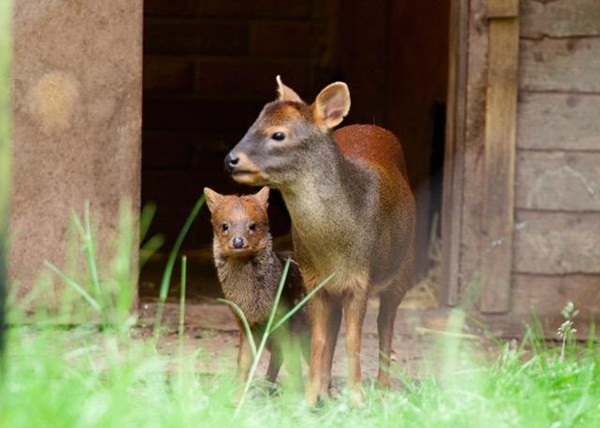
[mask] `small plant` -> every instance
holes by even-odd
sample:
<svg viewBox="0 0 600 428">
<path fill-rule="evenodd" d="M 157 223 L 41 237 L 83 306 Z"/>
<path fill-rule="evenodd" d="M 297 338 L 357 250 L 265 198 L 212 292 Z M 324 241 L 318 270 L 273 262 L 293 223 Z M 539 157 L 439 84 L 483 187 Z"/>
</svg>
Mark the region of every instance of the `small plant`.
<svg viewBox="0 0 600 428">
<path fill-rule="evenodd" d="M 561 313 L 565 320 L 560 326 L 557 330 L 557 335 L 562 339 L 561 352 L 560 358 L 564 361 L 565 352 L 567 343 L 572 343 L 575 339 L 575 333 L 578 331 L 574 328 L 573 319 L 579 314 L 579 310 L 576 309 L 572 301 L 568 301 L 565 306 L 561 311 Z"/>
</svg>

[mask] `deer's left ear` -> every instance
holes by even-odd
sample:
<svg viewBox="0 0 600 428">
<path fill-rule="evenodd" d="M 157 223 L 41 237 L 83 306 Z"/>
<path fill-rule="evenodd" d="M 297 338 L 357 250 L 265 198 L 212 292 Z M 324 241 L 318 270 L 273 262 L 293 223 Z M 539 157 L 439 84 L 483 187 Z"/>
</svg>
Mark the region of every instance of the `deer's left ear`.
<svg viewBox="0 0 600 428">
<path fill-rule="evenodd" d="M 207 187 L 204 188 L 204 193 L 206 200 L 207 205 L 211 213 L 215 211 L 214 210 L 222 201 L 224 197 L 224 196 Z"/>
<path fill-rule="evenodd" d="M 343 119 L 348 113 L 350 109 L 350 95 L 348 87 L 344 82 L 335 82 L 324 88 L 319 94 L 311 107 L 314 119 L 317 124 L 322 125 L 328 128 L 332 128 L 341 123 Z"/>
<path fill-rule="evenodd" d="M 264 186 L 261 190 L 254 195 L 254 196 L 258 203 L 266 209 L 268 206 L 268 201 L 270 189 L 266 186 Z"/>
<path fill-rule="evenodd" d="M 278 99 L 280 101 L 285 101 L 298 102 L 303 103 L 302 99 L 298 95 L 296 92 L 284 84 L 282 82 L 281 77 L 277 74 L 276 79 L 278 87 L 277 90 L 279 96 Z"/>
</svg>

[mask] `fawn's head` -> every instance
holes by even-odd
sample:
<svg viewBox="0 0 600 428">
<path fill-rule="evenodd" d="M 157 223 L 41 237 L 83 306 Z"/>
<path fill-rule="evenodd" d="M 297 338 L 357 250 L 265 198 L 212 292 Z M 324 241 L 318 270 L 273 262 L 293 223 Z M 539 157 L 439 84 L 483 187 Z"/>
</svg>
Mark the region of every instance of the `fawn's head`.
<svg viewBox="0 0 600 428">
<path fill-rule="evenodd" d="M 214 235 L 214 243 L 220 254 L 229 257 L 240 258 L 253 256 L 264 250 L 270 245 L 271 239 L 269 232 L 269 225 L 267 212 L 269 192 L 269 187 L 263 187 L 259 192 L 253 195 L 236 196 L 232 195 L 222 195 L 209 188 L 204 189 L 207 205 L 211 213 L 211 219 Z"/>
<path fill-rule="evenodd" d="M 332 83 L 320 92 L 313 104 L 308 105 L 290 88 L 283 84 L 277 75 L 278 99 L 266 105 L 255 122 L 240 141 L 225 158 L 225 167 L 239 183 L 253 185 L 269 185 L 273 187 L 280 187 L 296 180 L 300 172 L 310 170 L 310 165 L 319 159 L 321 146 L 327 143 L 332 129 L 339 124 L 348 113 L 350 106 L 350 97 L 347 85 L 341 82 Z"/>
</svg>

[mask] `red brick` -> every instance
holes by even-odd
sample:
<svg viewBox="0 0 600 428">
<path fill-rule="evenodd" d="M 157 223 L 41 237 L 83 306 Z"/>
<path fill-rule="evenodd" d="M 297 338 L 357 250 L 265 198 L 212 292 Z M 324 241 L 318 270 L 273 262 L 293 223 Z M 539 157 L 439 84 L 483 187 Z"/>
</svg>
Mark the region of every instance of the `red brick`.
<svg viewBox="0 0 600 428">
<path fill-rule="evenodd" d="M 144 91 L 159 91 L 182 92 L 193 92 L 194 88 L 194 63 L 191 59 L 165 56 L 150 56 L 146 55 L 143 61 L 143 87 Z"/>
<path fill-rule="evenodd" d="M 309 24 L 290 21 L 285 22 L 273 21 L 261 21 L 252 23 L 250 41 L 250 54 L 259 56 L 263 55 L 284 56 L 309 57 L 316 56 L 321 49 L 320 40 L 313 32 L 313 26 Z"/>
<path fill-rule="evenodd" d="M 249 37 L 249 32 L 247 23 L 221 23 L 207 22 L 203 23 L 147 22 L 144 28 L 144 54 L 221 54 L 225 55 L 244 54 L 248 53 Z"/>
<path fill-rule="evenodd" d="M 203 0 L 201 4 L 201 14 L 204 16 L 224 16 L 247 17 L 289 17 L 300 18 L 309 16 L 311 9 L 311 0 L 279 0 L 275 1 L 271 0 L 226 0 Z"/>
<path fill-rule="evenodd" d="M 221 60 L 200 60 L 197 66 L 198 80 L 198 90 L 201 95 L 206 96 L 245 98 L 254 98 L 265 102 L 276 98 L 276 88 L 275 75 L 281 75 L 284 82 L 296 90 L 301 96 L 308 91 L 310 80 L 308 62 L 300 60 L 287 60 L 242 59 L 229 61 Z"/>
<path fill-rule="evenodd" d="M 144 0 L 144 16 L 163 16 L 167 15 L 172 16 L 195 16 L 197 9 L 197 0 Z"/>
</svg>

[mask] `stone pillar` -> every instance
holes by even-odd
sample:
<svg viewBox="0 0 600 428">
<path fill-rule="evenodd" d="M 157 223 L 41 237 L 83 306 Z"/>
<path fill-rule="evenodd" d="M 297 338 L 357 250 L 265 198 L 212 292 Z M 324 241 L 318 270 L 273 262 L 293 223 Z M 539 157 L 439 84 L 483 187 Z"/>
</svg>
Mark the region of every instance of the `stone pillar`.
<svg viewBox="0 0 600 428">
<path fill-rule="evenodd" d="M 142 42 L 142 0 L 17 0 L 13 6 L 13 29 L 14 45 L 12 71 L 13 121 L 13 171 L 10 232 L 10 277 L 20 284 L 20 295 L 26 294 L 46 269 L 43 260 L 49 260 L 60 266 L 65 263 L 67 232 L 73 213 L 81 215 L 87 200 L 99 228 L 98 237 L 99 259 L 105 260 L 109 237 L 118 225 L 120 201 L 125 198 L 131 200 L 136 218 L 139 213 L 141 137 Z M 137 260 L 137 246 L 134 242 L 133 260 Z M 51 305 L 55 297 L 53 292 L 46 301 Z"/>
</svg>

